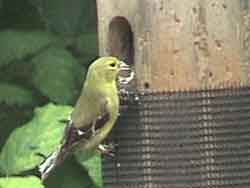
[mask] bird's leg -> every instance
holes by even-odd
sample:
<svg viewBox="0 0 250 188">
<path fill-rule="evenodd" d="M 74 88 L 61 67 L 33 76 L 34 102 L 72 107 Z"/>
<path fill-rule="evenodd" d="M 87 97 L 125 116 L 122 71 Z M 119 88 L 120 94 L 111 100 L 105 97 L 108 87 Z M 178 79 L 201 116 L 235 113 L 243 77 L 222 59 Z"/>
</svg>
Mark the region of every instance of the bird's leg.
<svg viewBox="0 0 250 188">
<path fill-rule="evenodd" d="M 103 128 L 98 125 L 103 125 L 102 121 L 106 121 L 107 118 L 109 118 L 109 114 L 104 110 L 105 113 L 102 115 L 98 116 L 98 118 L 92 122 L 91 130 L 92 136 L 95 136 L 97 130 L 102 129 L 100 128 Z"/>
</svg>

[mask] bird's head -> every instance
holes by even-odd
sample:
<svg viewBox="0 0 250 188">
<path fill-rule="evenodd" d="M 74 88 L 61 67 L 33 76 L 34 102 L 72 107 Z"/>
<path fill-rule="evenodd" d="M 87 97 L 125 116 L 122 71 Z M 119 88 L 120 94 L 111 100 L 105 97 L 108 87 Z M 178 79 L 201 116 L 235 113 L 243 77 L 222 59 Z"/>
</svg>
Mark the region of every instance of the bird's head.
<svg viewBox="0 0 250 188">
<path fill-rule="evenodd" d="M 129 70 L 130 69 L 128 65 L 114 57 L 101 57 L 96 60 L 90 65 L 88 73 L 88 76 L 95 77 L 95 79 L 101 79 L 105 81 L 106 82 L 111 82 L 116 81 L 120 71 L 127 70 Z"/>
</svg>

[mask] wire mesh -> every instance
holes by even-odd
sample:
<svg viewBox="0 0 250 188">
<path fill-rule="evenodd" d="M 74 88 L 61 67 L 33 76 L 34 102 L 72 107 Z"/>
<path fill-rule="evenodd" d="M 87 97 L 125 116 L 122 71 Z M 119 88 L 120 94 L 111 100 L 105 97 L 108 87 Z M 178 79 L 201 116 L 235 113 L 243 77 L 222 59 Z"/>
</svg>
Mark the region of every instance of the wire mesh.
<svg viewBox="0 0 250 188">
<path fill-rule="evenodd" d="M 153 92 L 130 94 L 122 97 L 122 104 L 121 115 L 116 127 L 109 138 L 118 145 L 116 149 L 116 156 L 112 159 L 105 157 L 103 167 L 105 187 L 112 188 L 250 188 L 250 87 L 237 87 L 239 88 L 221 89 L 208 89 L 197 91 L 165 92 Z"/>
</svg>

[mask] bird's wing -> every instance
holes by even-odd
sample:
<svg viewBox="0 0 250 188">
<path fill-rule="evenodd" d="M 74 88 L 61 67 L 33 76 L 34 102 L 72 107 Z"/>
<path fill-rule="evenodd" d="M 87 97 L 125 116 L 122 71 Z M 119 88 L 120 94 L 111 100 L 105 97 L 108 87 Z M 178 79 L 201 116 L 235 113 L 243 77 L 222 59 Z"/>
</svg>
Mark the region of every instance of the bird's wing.
<svg viewBox="0 0 250 188">
<path fill-rule="evenodd" d="M 82 94 L 77 102 L 75 107 L 71 115 L 71 119 L 75 127 L 79 128 L 84 130 L 89 128 L 93 125 L 96 120 L 97 122 L 97 118 L 102 117 L 102 114 L 105 113 L 106 104 L 107 104 L 105 96 L 96 96 L 89 94 L 85 94 L 89 92 L 86 92 Z"/>
<path fill-rule="evenodd" d="M 93 134 L 93 127 L 94 125 L 94 129 L 97 131 L 103 127 L 109 120 L 111 115 L 110 114 L 107 107 L 107 103 L 106 101 L 103 105 L 102 109 L 103 113 L 91 122 L 89 125 L 85 125 L 79 128 L 78 129 L 75 125 L 74 127 L 74 122 L 72 121 L 69 122 L 66 129 L 65 128 L 65 133 L 61 149 L 66 151 L 68 150 L 72 150 L 72 151 L 76 148 L 79 143 L 85 141 L 83 140 L 88 140 L 91 136 L 95 136 Z"/>
<path fill-rule="evenodd" d="M 88 140 L 92 135 L 93 137 L 93 127 L 94 125 L 94 130 L 97 131 L 103 127 L 109 120 L 111 116 L 109 111 L 107 109 L 105 104 L 104 110 L 102 114 L 95 119 L 88 125 L 83 126 L 79 128 L 76 127 L 72 121 L 68 123 L 65 133 L 63 141 L 63 145 L 67 146 L 67 145 L 71 146 L 75 146 L 80 141 L 84 140 Z"/>
<path fill-rule="evenodd" d="M 87 140 L 91 137 L 94 136 L 92 131 L 91 129 L 92 125 L 96 125 L 94 127 L 96 131 L 102 128 L 109 120 L 111 116 L 109 111 L 108 110 L 106 101 L 103 105 L 103 111 L 102 115 L 98 117 L 89 125 L 83 126 L 82 128 L 78 128 L 74 125 L 73 121 L 69 120 L 66 127 L 65 132 L 64 139 L 63 137 L 61 148 L 60 146 L 59 150 L 54 153 L 49 157 L 40 165 L 39 170 L 41 174 L 43 179 L 45 179 L 54 168 L 59 165 L 70 155 L 74 152 L 78 145 Z"/>
</svg>

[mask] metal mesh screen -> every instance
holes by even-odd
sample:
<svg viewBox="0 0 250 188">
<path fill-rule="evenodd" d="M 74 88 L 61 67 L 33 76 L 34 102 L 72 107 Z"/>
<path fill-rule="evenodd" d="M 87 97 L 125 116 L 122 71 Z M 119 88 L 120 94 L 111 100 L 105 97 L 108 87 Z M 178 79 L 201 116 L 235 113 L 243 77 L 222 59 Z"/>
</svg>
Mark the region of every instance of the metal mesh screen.
<svg viewBox="0 0 250 188">
<path fill-rule="evenodd" d="M 131 94 L 123 97 L 122 104 L 122 112 L 118 123 L 111 135 L 111 139 L 118 144 L 115 157 L 113 159 L 105 158 L 103 162 L 105 187 L 110 188 L 250 188 L 250 87 L 243 88 L 219 89 L 196 91 L 139 93 L 137 98 L 135 94 Z"/>
</svg>

